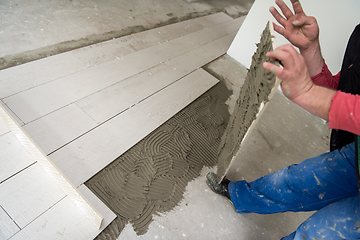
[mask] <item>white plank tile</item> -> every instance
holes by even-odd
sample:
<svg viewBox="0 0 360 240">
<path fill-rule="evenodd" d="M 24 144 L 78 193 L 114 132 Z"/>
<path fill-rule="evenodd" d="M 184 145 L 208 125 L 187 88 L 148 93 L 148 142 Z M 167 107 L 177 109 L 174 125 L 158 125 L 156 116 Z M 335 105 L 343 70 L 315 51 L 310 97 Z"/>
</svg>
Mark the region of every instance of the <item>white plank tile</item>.
<svg viewBox="0 0 360 240">
<path fill-rule="evenodd" d="M 77 190 L 60 171 L 41 150 L 21 127 L 14 123 L 14 121 L 8 114 L 1 106 L 0 110 L 0 114 L 3 121 L 7 124 L 9 128 L 29 153 L 33 156 L 37 163 L 36 165 L 41 166 L 46 172 L 48 176 L 46 177 L 53 180 L 64 192 L 68 196 L 76 203 L 79 207 L 91 220 L 95 225 L 95 226 L 100 227 L 103 218 L 81 195 Z M 11 182 L 14 178 L 19 180 L 19 176 L 24 176 L 20 174 L 27 171 L 24 169 L 23 171 L 11 178 L 3 181 L 4 182 Z M 34 169 L 30 167 L 26 169 Z M 6 184 L 2 186 L 6 186 Z"/>
<path fill-rule="evenodd" d="M 230 46 L 232 40 L 235 35 L 233 34 L 214 41 L 185 54 L 181 55 L 134 76 L 124 80 L 105 89 L 80 100 L 75 103 L 79 106 L 93 118 L 98 122 L 102 122 L 110 118 L 154 93 L 209 62 L 226 53 L 227 48 Z"/>
<path fill-rule="evenodd" d="M 10 238 L 12 240 L 50 240 L 85 240 L 94 239 L 98 233 L 98 229 L 94 225 L 78 207 L 67 197 L 66 197 L 52 207 L 24 228 L 17 234 Z"/>
<path fill-rule="evenodd" d="M 5 181 L 0 184 L 0 204 L 9 215 L 17 224 L 21 228 L 25 227 L 28 224 L 65 196 L 65 193 L 59 188 L 55 182 L 38 163 L 31 166 Z"/>
<path fill-rule="evenodd" d="M 123 153 L 172 116 L 215 84 L 218 81 L 213 77 L 202 70 L 198 70 L 161 91 L 150 98 L 145 100 L 100 126 L 61 149 L 60 149 L 49 156 L 75 186 L 79 186 Z M 152 100 L 156 98 L 159 100 Z"/>
<path fill-rule="evenodd" d="M 3 100 L 12 111 L 23 121 L 27 123 L 36 119 L 68 104 L 76 101 L 104 88 L 156 65 L 160 62 L 165 61 L 172 58 L 190 51 L 229 34 L 239 28 L 241 22 L 237 20 L 232 21 L 202 30 L 173 40 L 165 43 L 161 44 L 127 55 L 122 59 L 116 59 L 71 75 L 20 93 Z"/>
<path fill-rule="evenodd" d="M 0 137 L 0 159 L 2 159 L 0 166 L 0 183 L 23 169 L 34 163 L 35 161 L 33 157 L 24 147 L 15 136 L 12 132 L 8 132 Z"/>
<path fill-rule="evenodd" d="M 112 161 L 123 153 L 129 148 L 135 144 L 158 126 L 159 121 L 165 117 L 157 117 L 157 124 L 150 120 L 149 115 L 145 114 L 139 114 L 138 105 L 128 110 L 95 129 L 61 149 L 60 149 L 49 156 L 70 180 L 77 187 L 95 174 Z M 226 52 L 227 49 L 236 33 L 236 32 L 221 39 L 213 46 L 216 51 Z M 212 52 L 207 49 L 202 49 L 198 54 Z M 188 64 L 191 66 L 193 62 L 187 58 L 188 62 L 181 64 Z M 192 93 L 189 90 L 184 96 Z M 189 53 L 192 58 L 197 59 Z M 206 61 L 212 61 L 208 59 Z M 177 92 L 175 94 L 181 94 Z"/>
<path fill-rule="evenodd" d="M 34 87 L 67 75 L 75 72 L 85 68 L 87 65 L 80 63 L 80 61 L 70 55 L 70 52 L 61 54 L 41 59 L 6 69 L 0 71 L 0 99 L 7 97 L 20 92 Z"/>
<path fill-rule="evenodd" d="M 24 126 L 23 128 L 42 150 L 47 154 L 55 150 L 61 146 L 69 142 L 97 125 L 95 121 L 82 110 L 75 104 L 71 104 L 67 106 L 58 110 L 51 114 L 47 115 Z"/>
<path fill-rule="evenodd" d="M 175 58 L 150 70 L 144 72 L 105 89 L 75 103 L 77 104 L 94 119 L 98 122 L 103 122 L 142 100 L 159 90 L 225 53 L 235 35 L 235 33 L 205 45 L 190 52 Z M 91 121 L 75 106 L 70 105 L 24 126 L 24 129 L 47 154 L 51 149 L 55 149 L 59 148 L 71 140 L 93 128 Z"/>
<path fill-rule="evenodd" d="M 24 124 L 24 122 L 19 119 L 12 111 L 13 110 L 9 109 L 7 105 L 2 101 L 0 101 L 0 103 L 3 107 L 11 116 L 20 126 L 23 126 Z"/>
<path fill-rule="evenodd" d="M 0 205 L 0 239 L 7 239 L 14 235 L 16 233 L 20 231 L 20 229 L 13 221 L 4 210 L 3 210 Z"/>
<path fill-rule="evenodd" d="M 215 85 L 219 81 L 217 79 L 202 69 L 199 69 L 172 84 L 168 87 L 161 91 L 155 94 L 150 98 L 137 105 L 138 108 L 148 115 L 157 122 L 159 126 L 170 118 L 186 106 L 192 102 L 202 94 Z"/>
<path fill-rule="evenodd" d="M 97 123 L 101 123 L 130 107 L 177 80 L 225 53 L 231 42 L 235 33 L 234 33 L 200 47 L 192 51 L 177 57 L 146 71 L 124 80 L 101 91 L 95 93 L 87 97 L 47 115 L 28 124 L 22 127 L 40 147 L 47 155 L 54 150 L 59 148 L 81 135 L 92 129 L 95 125 L 94 119 Z M 81 111 L 76 105 L 81 106 Z M 90 117 L 85 114 L 82 110 L 84 110 Z"/>
<path fill-rule="evenodd" d="M 157 28 L 111 40 L 71 51 L 72 55 L 88 66 L 98 65 L 107 61 L 113 60 L 117 57 L 122 57 L 133 52 L 141 50 L 185 35 L 199 30 L 232 20 L 228 15 L 221 12 L 181 22 Z"/>
<path fill-rule="evenodd" d="M 153 68 L 131 77 L 80 100 L 75 103 L 99 123 L 104 121 L 123 111 L 142 100 L 181 77 L 176 74 L 171 75 L 170 73 L 175 73 L 171 67 L 167 64 L 159 64 Z"/>
<path fill-rule="evenodd" d="M 99 199 L 96 195 L 92 193 L 92 191 L 88 189 L 86 185 L 82 184 L 77 188 L 81 193 L 90 203 L 96 209 L 97 209 L 104 218 L 102 222 L 101 226 L 98 232 L 100 234 L 102 230 L 104 230 L 106 226 L 107 226 L 116 218 L 116 214 L 115 214 Z"/>
<path fill-rule="evenodd" d="M 155 129 L 158 125 L 148 116 L 135 107 L 134 107 L 121 114 L 121 117 L 116 117 L 101 125 L 80 138 L 79 138 L 55 152 L 49 155 L 50 158 L 56 165 L 68 178 L 76 187 L 80 186 L 84 182 L 114 160 L 138 141 Z"/>
</svg>

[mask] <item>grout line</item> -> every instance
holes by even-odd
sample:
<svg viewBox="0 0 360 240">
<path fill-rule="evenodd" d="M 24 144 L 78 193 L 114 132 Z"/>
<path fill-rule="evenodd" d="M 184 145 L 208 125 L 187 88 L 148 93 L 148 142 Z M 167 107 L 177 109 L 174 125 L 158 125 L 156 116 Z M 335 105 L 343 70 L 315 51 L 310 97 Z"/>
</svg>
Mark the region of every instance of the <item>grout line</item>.
<svg viewBox="0 0 360 240">
<path fill-rule="evenodd" d="M 32 166 L 36 163 L 38 162 L 36 161 L 34 162 L 20 170 L 10 176 L 5 179 L 1 181 L 0 180 L 0 184 L 3 183 L 11 178 L 16 175 L 22 172 Z"/>
<path fill-rule="evenodd" d="M 20 231 L 22 229 L 15 221 L 4 208 L 0 205 L 0 207 L 7 215 L 19 229 Z"/>
</svg>

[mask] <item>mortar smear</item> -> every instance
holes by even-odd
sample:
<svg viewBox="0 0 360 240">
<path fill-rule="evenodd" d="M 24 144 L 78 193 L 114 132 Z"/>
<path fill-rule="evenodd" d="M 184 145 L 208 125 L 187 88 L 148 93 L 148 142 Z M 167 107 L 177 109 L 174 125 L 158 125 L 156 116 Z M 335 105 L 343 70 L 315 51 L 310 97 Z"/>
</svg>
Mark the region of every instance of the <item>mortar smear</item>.
<svg viewBox="0 0 360 240">
<path fill-rule="evenodd" d="M 152 219 L 153 214 L 165 213 L 173 209 L 181 201 L 188 182 L 199 176 L 203 166 L 212 167 L 217 164 L 217 151 L 229 118 L 228 108 L 225 103 L 231 93 L 221 81 L 210 90 L 158 128 L 92 178 L 85 184 L 118 216 L 96 239 L 116 239 L 129 221 L 138 235 L 145 234 Z"/>
<path fill-rule="evenodd" d="M 275 75 L 267 71 L 262 66 L 263 61 L 270 61 L 270 59 L 266 57 L 266 53 L 273 50 L 272 39 L 273 37 L 270 32 L 269 23 L 268 23 L 262 34 L 259 45 L 257 43 L 257 50 L 252 57 L 252 63 L 245 79 L 244 84 L 240 90 L 240 94 L 235 105 L 235 109 L 230 118 L 228 125 L 224 134 L 222 137 L 218 153 L 218 168 L 217 172 L 218 180 L 220 182 L 232 160 L 236 155 L 240 148 L 241 143 L 249 128 L 255 119 L 260 110 L 260 104 L 268 102 L 268 97 L 275 83 Z"/>
</svg>

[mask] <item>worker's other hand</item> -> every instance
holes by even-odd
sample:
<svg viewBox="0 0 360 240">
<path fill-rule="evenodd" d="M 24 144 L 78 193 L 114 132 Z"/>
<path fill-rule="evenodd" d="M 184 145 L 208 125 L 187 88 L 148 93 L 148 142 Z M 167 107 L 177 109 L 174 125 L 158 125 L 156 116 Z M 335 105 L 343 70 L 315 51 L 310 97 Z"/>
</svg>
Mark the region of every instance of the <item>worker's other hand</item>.
<svg viewBox="0 0 360 240">
<path fill-rule="evenodd" d="M 269 9 L 271 13 L 277 21 L 282 27 L 274 23 L 274 30 L 285 37 L 290 43 L 299 48 L 300 52 L 305 51 L 313 45 L 319 45 L 319 28 L 316 20 L 314 17 L 310 17 L 305 14 L 299 1 L 297 0 L 291 0 L 294 9 L 294 13 L 290 10 L 288 6 L 281 0 L 275 0 L 276 4 L 278 5 L 282 12 L 284 16 L 281 15 L 273 6 Z"/>
<path fill-rule="evenodd" d="M 283 66 L 283 68 L 280 67 L 268 62 L 263 62 L 263 67 L 267 70 L 273 73 L 282 80 L 281 83 L 281 87 L 284 94 L 287 97 L 291 100 L 296 103 L 301 101 L 301 97 L 312 88 L 314 84 L 311 79 L 303 56 L 299 54 L 293 46 L 289 44 L 277 47 L 274 51 L 266 53 L 266 56 L 274 60 L 280 60 Z"/>
</svg>

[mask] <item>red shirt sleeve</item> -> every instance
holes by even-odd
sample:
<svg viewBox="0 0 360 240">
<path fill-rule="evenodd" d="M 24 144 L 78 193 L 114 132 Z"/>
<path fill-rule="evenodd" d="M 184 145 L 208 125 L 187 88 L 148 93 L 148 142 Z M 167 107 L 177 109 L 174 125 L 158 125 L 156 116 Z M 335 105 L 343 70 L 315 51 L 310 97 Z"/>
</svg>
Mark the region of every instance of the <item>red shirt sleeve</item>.
<svg viewBox="0 0 360 240">
<path fill-rule="evenodd" d="M 339 82 L 340 72 L 337 74 L 333 76 L 326 64 L 324 60 L 324 62 L 323 67 L 321 72 L 311 78 L 313 82 L 317 85 L 318 85 L 334 89 L 338 89 L 337 88 Z"/>
<path fill-rule="evenodd" d="M 338 91 L 332 99 L 332 101 L 329 112 L 329 128 L 334 129 L 338 129 L 347 131 L 355 134 L 360 135 L 360 95 L 355 95 Z M 334 89 L 337 89 L 339 81 L 340 76 L 340 72 L 333 76 L 329 69 L 324 60 L 324 64 L 321 72 L 312 78 L 313 82 L 318 85 Z"/>
<path fill-rule="evenodd" d="M 332 99 L 332 101 L 329 112 L 329 128 L 334 129 L 338 129 L 347 131 L 355 134 L 360 135 L 360 95 L 355 95 L 338 91 Z"/>
</svg>

